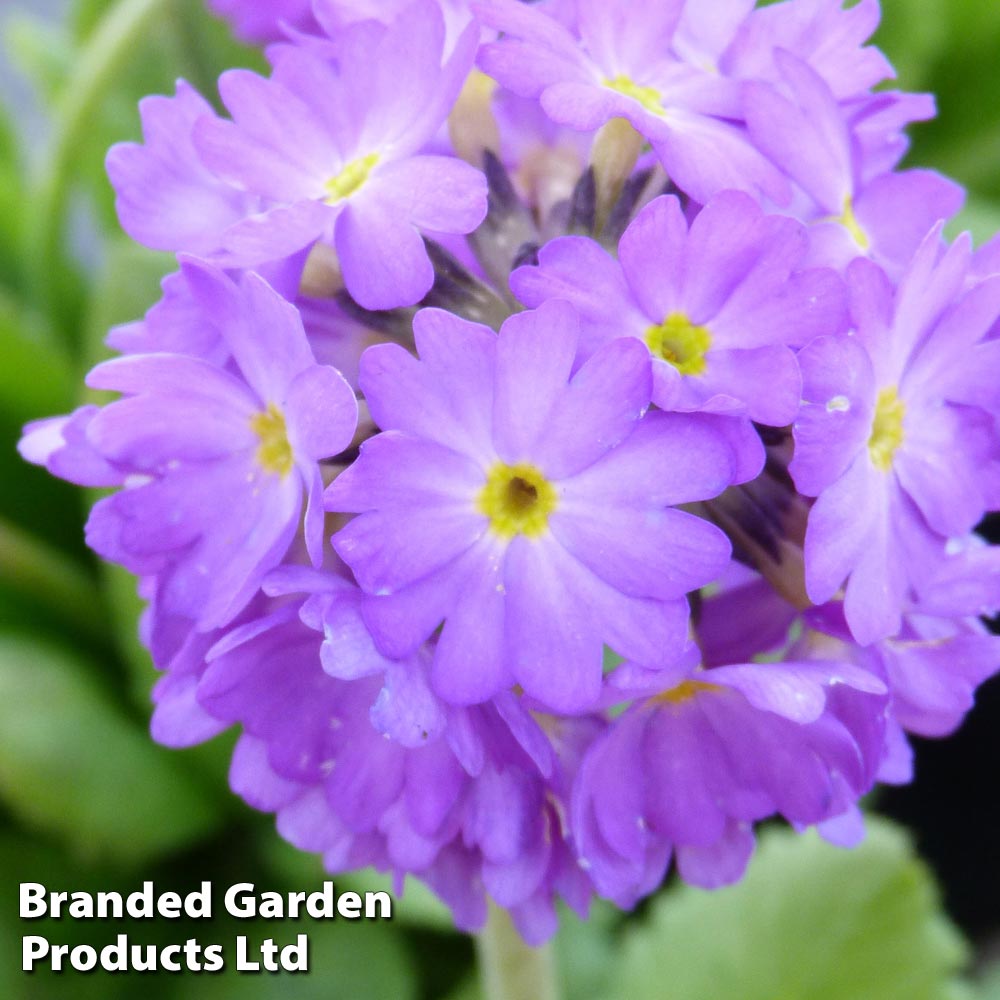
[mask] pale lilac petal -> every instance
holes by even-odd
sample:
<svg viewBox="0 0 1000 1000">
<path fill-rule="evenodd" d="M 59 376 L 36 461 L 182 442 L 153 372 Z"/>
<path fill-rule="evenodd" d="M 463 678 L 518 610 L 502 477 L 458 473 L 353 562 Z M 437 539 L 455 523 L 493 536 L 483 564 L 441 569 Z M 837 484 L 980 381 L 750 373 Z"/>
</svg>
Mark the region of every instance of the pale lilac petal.
<svg viewBox="0 0 1000 1000">
<path fill-rule="evenodd" d="M 416 303 L 430 290 L 434 279 L 434 272 L 421 236 L 410 220 L 396 216 L 393 206 L 374 198 L 361 196 L 353 198 L 344 208 L 336 223 L 335 242 L 346 287 L 358 304 L 369 310 L 387 309 Z"/>
<path fill-rule="evenodd" d="M 496 353 L 493 437 L 500 458 L 511 465 L 533 456 L 535 443 L 547 430 L 548 418 L 555 402 L 565 390 L 572 369 L 579 337 L 579 325 L 576 311 L 565 302 L 553 300 L 533 311 L 516 314 L 504 323 L 498 340 Z"/>
<path fill-rule="evenodd" d="M 403 512 L 416 506 L 432 504 L 449 507 L 459 512 L 470 510 L 485 481 L 483 470 L 466 457 L 434 442 L 409 436 L 397 431 L 387 431 L 363 443 L 360 450 L 364 460 L 354 462 L 338 475 L 326 490 L 327 508 L 333 511 L 358 513 L 380 507 L 388 507 Z"/>
<path fill-rule="evenodd" d="M 960 211 L 965 197 L 964 189 L 955 182 L 933 171 L 917 169 L 885 174 L 865 185 L 854 205 L 856 217 L 863 230 L 871 235 L 879 255 L 901 265 L 910 260 L 928 231 L 940 220 L 949 220 Z"/>
<path fill-rule="evenodd" d="M 550 518 L 550 526 L 554 535 L 567 550 L 617 590 L 632 596 L 671 600 L 707 584 L 720 574 L 729 561 L 732 547 L 725 535 L 714 525 L 684 512 L 671 509 L 641 511 L 596 505 L 585 508 L 580 503 L 570 512 L 555 511 Z"/>
<path fill-rule="evenodd" d="M 603 644 L 587 609 L 568 599 L 555 544 L 551 541 L 533 542 L 520 535 L 512 541 L 507 551 L 504 577 L 507 594 L 506 642 L 514 678 L 529 695 L 555 711 L 568 713 L 586 709 L 593 705 L 600 691 Z"/>
<path fill-rule="evenodd" d="M 822 493 L 810 511 L 805 546 L 807 594 L 815 604 L 823 604 L 837 592 L 864 552 L 882 511 L 880 474 L 871 464 L 866 452 L 859 455 L 840 478 Z"/>
<path fill-rule="evenodd" d="M 254 449 L 259 441 L 245 412 L 235 411 L 220 401 L 191 394 L 186 396 L 163 396 L 151 393 L 121 400 L 106 407 L 96 414 L 88 429 L 88 439 L 104 458 L 128 466 L 137 471 L 158 472 L 171 463 L 208 461 L 227 456 L 233 452 Z"/>
<path fill-rule="evenodd" d="M 619 256 L 624 273 L 631 289 L 646 316 L 658 323 L 662 322 L 670 313 L 683 307 L 680 286 L 688 228 L 678 198 L 671 196 L 656 198 L 639 213 L 623 234 L 619 247 Z M 656 248 L 655 255 L 650 252 L 652 247 Z"/>
<path fill-rule="evenodd" d="M 565 482 L 562 487 L 562 509 L 568 511 L 598 507 L 613 511 L 625 506 L 640 511 L 705 499 L 720 494 L 732 481 L 733 461 L 729 444 L 712 423 L 696 415 L 651 413 L 642 420 L 628 440 L 628 448 L 617 449 Z"/>
<path fill-rule="evenodd" d="M 315 363 L 297 309 L 274 290 L 263 278 L 253 272 L 243 275 L 239 286 L 216 268 L 192 258 L 181 258 L 182 270 L 196 299 L 207 314 L 212 316 L 246 380 L 264 404 L 283 402 L 294 377 Z"/>
<path fill-rule="evenodd" d="M 733 291 L 743 282 L 761 254 L 762 210 L 751 197 L 739 191 L 725 191 L 714 198 L 694 218 L 686 244 L 681 293 L 685 313 L 695 325 L 707 323 L 717 315 Z M 647 259 L 653 257 L 652 246 L 646 246 Z"/>
<path fill-rule="evenodd" d="M 247 217 L 233 224 L 220 237 L 220 249 L 212 253 L 212 260 L 224 268 L 255 268 L 262 270 L 264 265 L 296 253 L 331 232 L 338 211 L 320 202 L 303 201 L 287 206 L 281 205 Z"/>
<path fill-rule="evenodd" d="M 116 195 L 116 208 L 123 227 L 132 238 L 154 249 L 174 251 L 208 252 L 216 247 L 220 234 L 250 210 L 254 199 L 246 193 L 221 181 L 202 164 L 192 142 L 192 131 L 197 120 L 212 115 L 211 106 L 187 83 L 178 80 L 175 97 L 146 96 L 138 104 L 143 123 L 144 144 L 120 143 L 111 148 L 106 159 L 106 168 Z"/>
<path fill-rule="evenodd" d="M 680 875 L 688 884 L 707 889 L 714 889 L 737 882 L 743 875 L 755 849 L 755 836 L 750 824 L 730 821 L 723 836 L 711 846 L 679 845 L 676 849 L 677 868 Z"/>
<path fill-rule="evenodd" d="M 402 516 L 394 509 L 369 511 L 356 517 L 334 536 L 333 545 L 338 554 L 352 567 L 363 589 L 372 594 L 392 594 L 437 570 L 471 547 L 487 530 L 487 519 L 476 511 L 470 501 L 467 512 L 463 514 L 452 509 L 430 506 L 409 510 Z"/>
<path fill-rule="evenodd" d="M 681 190 L 701 204 L 707 203 L 712 196 L 724 190 L 735 189 L 757 195 L 762 194 L 780 206 L 789 202 L 790 194 L 787 181 L 754 147 L 747 136 L 733 125 L 704 116 L 685 113 L 678 110 L 671 113 L 672 129 L 668 135 L 654 141 L 654 147 L 668 173 Z"/>
<path fill-rule="evenodd" d="M 432 671 L 432 680 L 436 691 L 451 703 L 468 704 L 483 702 L 494 696 L 504 687 L 510 686 L 512 665 L 509 661 L 505 644 L 506 598 L 504 583 L 504 560 L 501 548 L 497 547 L 490 553 L 481 550 L 484 560 L 478 571 L 467 576 L 455 603 L 449 608 L 446 621 L 435 650 Z"/>
<path fill-rule="evenodd" d="M 783 426 L 791 422 L 797 413 L 801 396 L 801 380 L 795 356 L 789 348 L 775 345 L 743 350 L 720 350 L 709 352 L 706 375 L 687 379 L 689 383 L 696 383 L 701 393 L 708 398 L 721 394 L 740 401 L 751 419 L 759 423 L 775 426 Z"/>
<path fill-rule="evenodd" d="M 350 444 L 356 427 L 358 408 L 353 391 L 340 373 L 332 367 L 316 365 L 305 369 L 293 379 L 284 400 L 289 440 L 294 452 L 316 461 L 337 455 Z"/>
<path fill-rule="evenodd" d="M 859 451 L 864 448 L 870 434 L 875 390 L 873 375 L 867 354 L 853 337 L 826 337 L 815 340 L 802 350 L 798 357 L 803 379 L 802 407 L 795 421 L 795 451 L 789 469 L 799 491 L 808 496 L 817 496 L 828 486 L 845 473 Z"/>
<path fill-rule="evenodd" d="M 553 480 L 573 475 L 590 465 L 624 440 L 633 430 L 646 412 L 652 389 L 651 365 L 648 350 L 631 338 L 621 338 L 607 344 L 595 353 L 574 375 L 567 390 L 560 393 L 553 406 L 545 432 L 532 452 L 534 458 Z"/>
<path fill-rule="evenodd" d="M 384 198 L 400 215 L 419 229 L 439 232 L 464 234 L 473 231 L 482 221 L 487 211 L 487 187 L 484 175 L 465 162 L 452 157 L 421 155 L 388 164 L 372 178 L 370 188 L 371 196 Z"/>
<path fill-rule="evenodd" d="M 557 238 L 543 245 L 539 251 L 537 265 L 518 268 L 510 275 L 510 288 L 514 295 L 527 306 L 536 307 L 551 298 L 564 299 L 572 303 L 581 317 L 581 356 L 588 357 L 603 343 L 612 338 L 626 335 L 641 336 L 650 324 L 650 319 L 637 308 L 619 263 L 595 241 L 583 237 L 569 236 Z"/>
<path fill-rule="evenodd" d="M 844 608 L 848 623 L 856 640 L 864 646 L 898 632 L 901 618 L 900 611 L 906 591 L 906 566 L 898 555 L 894 530 L 894 520 L 912 515 L 902 504 L 893 502 L 894 485 L 880 484 L 872 493 L 873 508 L 870 523 L 845 591 Z"/>
<path fill-rule="evenodd" d="M 410 353 L 396 345 L 378 345 L 368 349 L 361 358 L 359 381 L 374 419 L 383 430 L 398 430 L 439 443 L 451 449 L 478 459 L 487 467 L 495 458 L 492 436 L 493 361 L 497 336 L 488 329 L 436 310 L 422 309 L 415 322 L 417 342 L 422 361 L 418 362 Z M 446 362 L 449 357 L 458 370 L 451 375 Z"/>
</svg>

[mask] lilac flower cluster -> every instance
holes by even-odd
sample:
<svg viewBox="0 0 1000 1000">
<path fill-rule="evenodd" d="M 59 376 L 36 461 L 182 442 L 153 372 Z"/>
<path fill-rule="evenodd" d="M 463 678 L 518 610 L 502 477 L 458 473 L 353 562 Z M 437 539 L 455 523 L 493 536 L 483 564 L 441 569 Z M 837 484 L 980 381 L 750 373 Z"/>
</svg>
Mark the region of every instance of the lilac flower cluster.
<svg viewBox="0 0 1000 1000">
<path fill-rule="evenodd" d="M 425 879 L 470 930 L 483 924 L 488 896 L 509 910 L 529 942 L 554 932 L 558 897 L 583 915 L 595 892 L 627 908 L 659 885 L 672 862 L 686 881 L 711 888 L 740 878 L 754 849 L 754 823 L 776 815 L 849 845 L 863 834 L 857 802 L 876 782 L 909 780 L 907 733 L 941 736 L 959 725 L 979 683 L 1000 668 L 1000 649 L 979 618 L 1000 608 L 1000 557 L 974 531 L 986 512 L 1000 507 L 1000 252 L 942 236 L 963 191 L 931 170 L 900 170 L 907 124 L 933 114 L 931 98 L 874 88 L 893 72 L 868 39 L 879 18 L 875 0 L 785 0 L 756 10 L 753 0 L 602 0 L 217 3 L 251 37 L 269 39 L 270 77 L 234 69 L 219 80 L 225 118 L 187 84 L 141 103 L 144 142 L 114 147 L 107 160 L 123 228 L 144 245 L 178 254 L 178 269 L 145 319 L 110 333 L 120 357 L 95 367 L 87 383 L 122 398 L 28 426 L 21 453 L 73 483 L 121 488 L 95 505 L 86 532 L 92 548 L 136 573 L 148 604 L 142 634 L 159 669 L 153 736 L 186 747 L 238 723 L 231 784 L 253 806 L 275 812 L 281 834 L 337 871 L 365 865 Z"/>
</svg>

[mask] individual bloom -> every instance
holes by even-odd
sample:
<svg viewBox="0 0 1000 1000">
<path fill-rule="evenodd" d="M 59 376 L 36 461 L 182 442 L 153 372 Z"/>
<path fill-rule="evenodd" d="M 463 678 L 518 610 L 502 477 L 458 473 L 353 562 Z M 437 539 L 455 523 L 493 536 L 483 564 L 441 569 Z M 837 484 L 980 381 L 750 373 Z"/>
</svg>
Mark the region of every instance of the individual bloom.
<svg viewBox="0 0 1000 1000">
<path fill-rule="evenodd" d="M 105 165 L 115 193 L 118 216 L 124 230 L 136 241 L 153 249 L 204 255 L 217 248 L 218 236 L 233 224 L 258 210 L 261 203 L 256 195 L 221 179 L 204 166 L 193 144 L 192 133 L 197 119 L 215 116 L 210 104 L 183 80 L 179 80 L 174 97 L 149 96 L 139 102 L 144 142 L 140 143 L 118 143 L 109 150 Z"/>
<path fill-rule="evenodd" d="M 810 231 L 814 260 L 842 267 L 862 253 L 884 266 L 899 271 L 909 261 L 928 231 L 940 219 L 948 219 L 960 210 L 965 193 L 959 185 L 929 170 L 891 171 L 866 180 L 860 150 L 844 110 L 820 75 L 806 63 L 785 52 L 777 52 L 774 60 L 782 75 L 782 86 L 752 82 L 745 89 L 746 118 L 751 137 L 759 148 L 796 183 L 806 197 L 797 215 L 812 225 Z"/>
<path fill-rule="evenodd" d="M 718 34 L 732 33 L 743 12 L 729 4 L 720 19 L 717 7 L 689 4 L 676 45 L 683 3 L 644 4 L 640 10 L 626 0 L 580 0 L 571 6 L 571 17 L 560 20 L 541 9 L 509 0 L 485 0 L 472 6 L 487 24 L 504 32 L 501 40 L 484 46 L 479 59 L 482 69 L 516 94 L 539 98 L 547 114 L 556 121 L 582 131 L 595 130 L 616 116 L 627 119 L 653 146 L 674 183 L 701 204 L 721 189 L 734 188 L 764 192 L 780 203 L 787 198 L 787 186 L 778 172 L 756 151 L 739 124 L 742 117 L 739 82 L 703 64 L 706 51 L 719 47 Z M 683 57 L 685 48 L 696 58 L 694 63 Z"/>
<path fill-rule="evenodd" d="M 872 784 L 883 748 L 885 697 L 882 682 L 847 663 L 789 662 L 723 666 L 695 673 L 680 684 L 638 700 L 586 754 L 574 792 L 572 818 L 582 858 L 599 893 L 626 907 L 659 883 L 672 853 L 684 880 L 706 887 L 716 887 L 739 879 L 754 848 L 753 823 L 776 813 L 801 826 L 822 823 L 845 814 Z"/>
<path fill-rule="evenodd" d="M 949 620 L 918 614 L 906 615 L 900 633 L 871 647 L 872 656 L 880 666 L 892 695 L 893 715 L 907 732 L 927 737 L 941 737 L 949 735 L 957 729 L 973 706 L 977 687 L 1000 670 L 1000 637 L 994 635 L 976 618 Z"/>
<path fill-rule="evenodd" d="M 216 325 L 206 322 L 203 308 L 197 300 L 185 275 L 179 271 L 167 275 L 161 283 L 162 297 L 146 313 L 143 319 L 116 326 L 109 331 L 105 342 L 111 348 L 124 354 L 169 353 L 198 357 L 221 367 L 228 360 L 229 350 Z"/>
<path fill-rule="evenodd" d="M 958 728 L 973 705 L 977 687 L 1000 669 L 1000 638 L 990 633 L 978 616 L 995 615 L 1000 607 L 1000 548 L 987 545 L 977 535 L 948 545 L 948 554 L 931 568 L 919 604 L 906 608 L 899 633 L 862 649 L 855 644 L 846 623 L 841 602 L 834 602 L 805 614 L 806 629 L 798 649 L 818 648 L 816 655 L 829 656 L 831 648 L 883 678 L 890 690 L 892 715 L 907 732 L 928 737 L 947 736 Z"/>
<path fill-rule="evenodd" d="M 96 405 L 84 405 L 68 415 L 46 418 L 31 422 L 25 426 L 17 447 L 21 457 L 30 463 L 44 467 L 53 475 L 81 486 L 98 487 L 121 486 L 125 480 L 126 472 L 108 462 L 88 439 L 88 427 L 100 410 Z"/>
<path fill-rule="evenodd" d="M 864 0 L 847 8 L 841 0 L 787 0 L 753 10 L 746 19 L 723 62 L 724 71 L 742 79 L 781 80 L 781 71 L 777 64 L 782 52 L 789 52 L 812 67 L 823 79 L 839 102 L 862 96 L 878 83 L 895 76 L 894 70 L 882 52 L 874 46 L 866 45 L 879 23 L 880 13 L 878 0 Z M 732 0 L 745 8 L 753 4 Z"/>
<path fill-rule="evenodd" d="M 475 931 L 486 921 L 486 894 L 508 908 L 528 939 L 538 943 L 555 930 L 554 895 L 561 895 L 583 915 L 591 893 L 589 880 L 575 864 L 554 802 L 569 785 L 569 770 L 603 725 L 595 719 L 561 721 L 554 746 L 533 716 L 509 693 L 494 704 L 451 710 L 447 728 L 409 747 L 385 735 L 369 722 L 369 706 L 377 704 L 380 680 L 374 673 L 349 679 L 331 676 L 329 660 L 321 650 L 329 641 L 330 617 L 326 636 L 302 625 L 297 601 L 228 633 L 209 653 L 197 682 L 197 708 L 219 721 L 243 726 L 230 773 L 234 789 L 256 807 L 276 812 L 279 832 L 299 848 L 322 853 L 325 865 L 334 872 L 370 864 L 397 875 L 418 874 L 452 907 L 459 927 Z M 318 577 L 311 582 L 323 600 L 300 610 L 305 619 L 348 592 L 330 577 L 321 585 Z M 301 584 L 310 571 L 288 566 L 274 576 L 280 587 Z M 348 650 L 339 637 L 335 643 L 339 654 Z M 332 629 L 343 632 L 342 615 Z"/>
<path fill-rule="evenodd" d="M 315 30 L 316 22 L 312 14 L 311 0 L 268 0 L 267 4 L 256 0 L 208 0 L 210 8 L 231 23 L 236 34 L 246 42 L 260 43 L 283 38 L 288 28 L 306 31 Z"/>
<path fill-rule="evenodd" d="M 312 7 L 315 18 L 323 32 L 338 45 L 345 29 L 351 25 L 363 21 L 377 21 L 389 25 L 412 5 L 413 0 L 313 0 Z M 444 50 L 446 54 L 451 52 L 472 20 L 472 15 L 466 0 L 434 0 L 443 15 L 445 30 L 445 41 Z"/>
<path fill-rule="evenodd" d="M 511 277 L 511 290 L 530 307 L 552 298 L 568 299 L 581 315 L 584 357 L 615 338 L 630 337 L 643 341 L 653 359 L 653 403 L 664 409 L 746 415 L 758 422 L 779 426 L 792 421 L 801 396 L 798 369 L 789 345 L 845 327 L 842 283 L 831 270 L 796 270 L 807 249 L 803 226 L 788 218 L 766 215 L 748 195 L 727 191 L 714 198 L 688 226 L 678 200 L 671 195 L 657 198 L 642 210 L 621 238 L 617 260 L 592 240 L 572 236 L 554 240 L 539 250 L 538 265 L 519 269 Z"/>
<path fill-rule="evenodd" d="M 216 326 L 233 359 L 231 369 L 222 369 L 198 358 L 168 353 L 131 355 L 100 364 L 88 377 L 90 387 L 124 393 L 124 398 L 103 408 L 89 423 L 86 440 L 107 462 L 128 474 L 126 489 L 97 503 L 88 522 L 88 542 L 101 554 L 143 575 L 162 574 L 160 600 L 166 610 L 192 618 L 202 630 L 222 625 L 243 607 L 257 589 L 263 574 L 281 560 L 300 526 L 304 491 L 309 498 L 304 537 L 316 560 L 322 552 L 321 459 L 338 454 L 350 442 L 356 425 L 357 406 L 353 392 L 335 369 L 315 364 L 295 309 L 252 273 L 238 287 L 219 272 L 188 261 L 184 269 L 207 322 Z"/>
<path fill-rule="evenodd" d="M 507 692 L 491 704 L 458 710 L 452 720 L 460 719 L 481 749 L 463 764 L 471 778 L 455 813 L 460 823 L 460 841 L 467 852 L 466 863 L 473 861 L 472 884 L 480 884 L 491 899 L 509 910 L 515 924 L 529 944 L 540 944 L 557 930 L 556 897 L 564 899 L 582 919 L 586 917 L 593 889 L 587 873 L 578 866 L 567 821 L 569 790 L 581 757 L 606 725 L 600 718 L 589 716 L 565 720 L 529 713 L 517 697 Z M 434 887 L 441 858 L 426 874 Z"/>
<path fill-rule="evenodd" d="M 626 338 L 609 343 L 573 374 L 578 340 L 578 321 L 570 305 L 554 302 L 510 318 L 497 334 L 438 310 L 420 310 L 413 324 L 420 361 L 396 345 L 373 346 L 362 359 L 361 385 L 380 434 L 363 444 L 360 458 L 327 488 L 327 509 L 360 513 L 334 537 L 334 546 L 369 595 L 363 614 L 377 644 L 391 658 L 406 656 L 445 622 L 435 646 L 431 680 L 436 693 L 451 703 L 480 703 L 516 683 L 543 704 L 565 712 L 588 710 L 601 689 L 603 644 L 649 667 L 668 667 L 687 645 L 687 592 L 713 580 L 728 562 L 729 543 L 714 526 L 670 506 L 716 495 L 732 482 L 733 456 L 722 435 L 698 416 L 658 413 L 645 416 L 650 390 L 648 351 Z"/>
<path fill-rule="evenodd" d="M 420 153 L 441 126 L 471 65 L 478 32 L 472 24 L 442 66 L 444 27 L 439 6 L 429 0 L 417 0 L 388 26 L 366 21 L 343 30 L 336 66 L 304 48 L 296 58 L 281 59 L 269 81 L 245 70 L 230 70 L 220 78 L 220 92 L 233 121 L 204 117 L 195 128 L 195 144 L 204 163 L 217 176 L 262 198 L 269 209 L 232 226 L 223 236 L 220 261 L 233 266 L 251 266 L 291 254 L 322 237 L 335 245 L 347 291 L 366 309 L 382 309 L 417 302 L 433 285 L 433 268 L 424 245 L 422 232 L 469 233 L 482 221 L 487 209 L 486 182 L 480 171 L 453 157 Z"/>
<path fill-rule="evenodd" d="M 971 251 L 967 235 L 945 250 L 938 225 L 928 235 L 895 291 L 880 268 L 860 258 L 848 270 L 856 335 L 818 338 L 800 353 L 804 404 L 795 425 L 795 453 L 789 469 L 800 492 L 817 498 L 809 516 L 805 545 L 807 591 L 815 604 L 825 603 L 845 584 L 845 615 L 855 638 L 864 645 L 898 632 L 903 605 L 913 603 L 942 556 L 945 538 L 966 535 L 998 499 L 998 441 L 991 415 L 978 406 L 997 396 L 982 368 L 993 342 L 981 342 L 1000 314 L 1000 279 L 989 279 L 965 288 Z"/>
<path fill-rule="evenodd" d="M 379 690 L 377 678 L 349 683 L 325 675 L 318 658 L 321 636 L 298 621 L 298 607 L 293 603 L 230 632 L 211 652 L 197 684 L 197 706 L 222 723 L 239 724 L 244 732 L 235 750 L 230 773 L 232 788 L 253 806 L 278 813 L 278 831 L 301 849 L 323 853 L 326 864 L 336 870 L 373 864 L 386 867 L 386 844 L 377 827 L 384 813 L 405 788 L 405 749 L 381 737 L 370 725 L 367 713 Z M 450 784 L 442 776 L 433 794 L 443 795 Z"/>
<path fill-rule="evenodd" d="M 883 90 L 857 98 L 842 105 L 850 125 L 853 139 L 857 146 L 862 182 L 866 183 L 896 168 L 907 153 L 910 143 L 906 128 L 912 123 L 932 120 L 936 115 L 936 103 L 933 94 Z"/>
</svg>

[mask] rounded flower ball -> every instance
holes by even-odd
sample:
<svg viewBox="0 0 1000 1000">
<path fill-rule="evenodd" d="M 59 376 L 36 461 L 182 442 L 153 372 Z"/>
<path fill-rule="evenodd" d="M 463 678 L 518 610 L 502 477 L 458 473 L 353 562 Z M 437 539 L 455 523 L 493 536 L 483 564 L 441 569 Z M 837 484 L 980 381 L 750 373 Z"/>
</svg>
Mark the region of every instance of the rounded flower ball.
<svg viewBox="0 0 1000 1000">
<path fill-rule="evenodd" d="M 909 732 L 941 736 L 959 726 L 979 684 L 1000 669 L 998 643 L 979 619 L 1000 609 L 1000 561 L 976 528 L 1000 503 L 1000 253 L 943 235 L 963 192 L 933 171 L 900 171 L 908 125 L 934 113 L 930 97 L 876 89 L 893 71 L 870 41 L 878 4 L 784 0 L 773 4 L 603 0 L 319 0 L 276 3 L 213 0 L 243 37 L 269 42 L 267 74 L 230 69 L 219 79 L 222 115 L 188 83 L 141 103 L 143 141 L 114 146 L 106 161 L 123 229 L 142 244 L 177 256 L 158 303 L 107 337 L 120 356 L 96 365 L 86 383 L 120 398 L 28 424 L 19 448 L 25 459 L 75 483 L 113 490 L 92 508 L 86 540 L 97 553 L 132 570 L 147 606 L 140 634 L 159 670 L 153 736 L 184 747 L 240 725 L 229 782 L 254 807 L 275 813 L 278 833 L 337 873 L 368 865 L 429 884 L 467 931 L 483 927 L 492 900 L 534 945 L 555 933 L 561 900 L 584 917 L 594 896 L 631 908 L 675 869 L 687 882 L 710 889 L 740 879 L 754 853 L 756 824 L 775 817 L 848 846 L 865 836 L 860 801 L 877 783 L 910 780 Z"/>
</svg>

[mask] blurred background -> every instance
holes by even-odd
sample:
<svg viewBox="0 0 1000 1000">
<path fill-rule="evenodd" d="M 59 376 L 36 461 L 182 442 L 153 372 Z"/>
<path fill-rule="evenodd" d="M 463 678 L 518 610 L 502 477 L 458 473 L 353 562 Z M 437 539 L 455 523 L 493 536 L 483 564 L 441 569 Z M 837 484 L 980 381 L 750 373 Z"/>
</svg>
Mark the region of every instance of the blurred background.
<svg viewBox="0 0 1000 1000">
<path fill-rule="evenodd" d="M 26 421 L 69 411 L 82 401 L 82 375 L 101 356 L 108 326 L 140 317 L 155 300 L 172 258 L 138 248 L 119 232 L 103 167 L 104 151 L 115 141 L 140 138 L 136 101 L 145 94 L 168 93 L 181 75 L 214 100 L 216 76 L 227 66 L 264 67 L 261 54 L 241 46 L 194 0 L 0 0 L 0 901 L 0 995 L 15 1000 L 68 995 L 81 998 L 453 998 L 476 998 L 473 941 L 453 931 L 447 914 L 423 887 L 410 882 L 391 923 L 184 921 L 18 921 L 17 882 L 35 880 L 55 889 L 133 891 L 152 878 L 159 890 L 188 891 L 211 878 L 218 893 L 234 882 L 253 881 L 260 890 L 313 889 L 324 876 L 317 861 L 283 844 L 268 817 L 255 814 L 227 790 L 226 773 L 232 737 L 184 753 L 160 748 L 147 735 L 153 670 L 135 635 L 139 603 L 128 575 L 96 562 L 82 545 L 82 526 L 92 497 L 20 461 L 13 448 Z M 873 797 L 871 835 L 859 851 L 842 852 L 780 830 L 766 831 L 760 855 L 742 885 L 713 895 L 671 886 L 628 917 L 599 905 L 588 924 L 567 918 L 555 944 L 567 996 L 698 1000 L 1000 998 L 1000 683 L 987 684 L 963 730 L 948 741 L 917 741 L 917 782 Z M 885 0 L 878 42 L 898 68 L 900 87 L 937 93 L 940 118 L 915 128 L 909 164 L 933 167 L 957 177 L 970 191 L 966 211 L 953 231 L 970 228 L 979 243 L 1000 229 L 1000 4 L 974 0 Z M 134 943 L 219 942 L 230 956 L 237 933 L 289 941 L 304 930 L 311 936 L 311 972 L 304 976 L 171 975 L 21 974 L 20 936 L 40 933 L 56 943 L 105 945 L 124 931 Z M 366 871 L 336 881 L 338 888 L 385 888 L 383 877 Z"/>
</svg>

